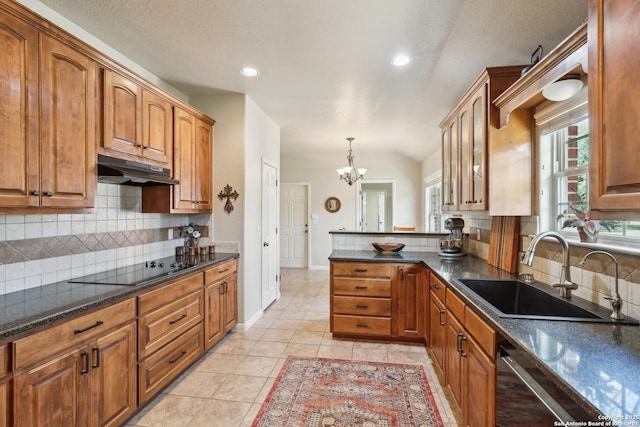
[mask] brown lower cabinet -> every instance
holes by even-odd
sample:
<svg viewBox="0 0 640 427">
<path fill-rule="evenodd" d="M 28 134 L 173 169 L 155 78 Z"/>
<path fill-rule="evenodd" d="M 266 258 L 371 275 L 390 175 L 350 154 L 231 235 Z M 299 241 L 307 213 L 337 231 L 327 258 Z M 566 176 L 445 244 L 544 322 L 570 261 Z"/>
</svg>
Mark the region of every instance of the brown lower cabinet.
<svg viewBox="0 0 640 427">
<path fill-rule="evenodd" d="M 205 323 L 204 327 L 205 349 L 208 349 L 216 343 L 237 324 L 237 261 L 233 260 L 214 267 L 205 271 L 205 295 L 204 299 L 205 307 Z"/>
<path fill-rule="evenodd" d="M 24 338 L 14 342 L 13 417 L 13 426 L 116 426 L 122 424 L 137 408 L 136 389 L 136 343 L 135 306 L 133 298 L 124 301 Z"/>
<path fill-rule="evenodd" d="M 495 357 L 497 349 L 495 332 L 472 310 L 455 294 L 450 289 L 446 289 L 446 314 L 444 358 L 444 379 L 453 409 L 460 418 L 463 426 L 484 427 L 495 426 L 495 403 L 496 369 Z"/>
<path fill-rule="evenodd" d="M 0 346 L 0 427 L 69 426 L 121 426 L 135 411 L 174 379 L 203 354 L 205 347 L 205 332 L 209 337 L 211 324 L 221 325 L 215 336 L 217 342 L 237 323 L 237 260 L 234 259 L 202 272 L 183 277 L 95 311 L 67 320 Z M 211 307 L 211 291 L 214 287 L 222 296 L 215 307 Z"/>
</svg>

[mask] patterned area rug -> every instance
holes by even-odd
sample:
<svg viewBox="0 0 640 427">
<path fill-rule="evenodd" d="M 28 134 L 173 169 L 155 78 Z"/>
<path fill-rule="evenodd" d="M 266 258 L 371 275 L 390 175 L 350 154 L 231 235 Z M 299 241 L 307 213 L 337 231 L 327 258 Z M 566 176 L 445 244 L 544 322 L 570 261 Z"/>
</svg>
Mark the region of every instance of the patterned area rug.
<svg viewBox="0 0 640 427">
<path fill-rule="evenodd" d="M 251 427 L 389 427 L 393 426 L 442 427 L 443 423 L 437 409 L 422 366 L 331 359 L 288 357 Z"/>
</svg>

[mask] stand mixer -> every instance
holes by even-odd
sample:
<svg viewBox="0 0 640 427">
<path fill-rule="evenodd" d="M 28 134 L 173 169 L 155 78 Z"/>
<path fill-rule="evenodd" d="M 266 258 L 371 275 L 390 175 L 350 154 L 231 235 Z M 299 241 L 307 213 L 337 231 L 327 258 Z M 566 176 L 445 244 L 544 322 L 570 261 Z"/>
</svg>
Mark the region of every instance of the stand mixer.
<svg viewBox="0 0 640 427">
<path fill-rule="evenodd" d="M 445 257 L 459 257 L 467 255 L 463 250 L 463 235 L 462 230 L 464 226 L 464 220 L 461 218 L 446 218 L 444 224 L 444 228 L 450 231 L 450 234 L 444 239 L 440 239 L 440 250 L 439 255 Z"/>
</svg>

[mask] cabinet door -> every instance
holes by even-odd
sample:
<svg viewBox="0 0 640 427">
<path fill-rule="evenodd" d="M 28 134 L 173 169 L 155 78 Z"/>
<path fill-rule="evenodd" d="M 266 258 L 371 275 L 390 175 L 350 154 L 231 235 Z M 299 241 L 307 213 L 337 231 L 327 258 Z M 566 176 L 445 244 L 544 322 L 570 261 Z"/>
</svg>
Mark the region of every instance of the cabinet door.
<svg viewBox="0 0 640 427">
<path fill-rule="evenodd" d="M 424 268 L 420 265 L 412 265 L 408 264 L 397 267 L 396 295 L 392 299 L 397 300 L 396 309 L 392 316 L 396 318 L 397 332 L 398 336 L 406 337 L 421 338 L 424 334 L 424 321 L 423 317 L 426 310 L 425 304 L 426 288 L 426 281 L 424 277 Z"/>
<path fill-rule="evenodd" d="M 628 218 L 637 220 L 640 203 L 640 151 L 637 144 L 640 139 L 640 128 L 637 121 L 640 116 L 640 99 L 635 94 L 640 93 L 640 59 L 637 42 L 640 38 L 640 11 L 636 0 L 619 0 L 613 1 L 589 0 L 588 37 L 588 62 L 590 146 L 590 199 L 591 218 L 605 218 L 607 211 L 618 211 L 619 215 L 615 219 Z"/>
<path fill-rule="evenodd" d="M 142 138 L 142 88 L 128 79 L 110 70 L 104 70 L 104 134 L 103 145 L 105 149 L 137 156 L 141 155 L 143 145 Z"/>
<path fill-rule="evenodd" d="M 466 367 L 464 371 L 466 376 L 464 383 L 464 407 L 463 424 L 466 426 L 481 427 L 491 427 L 495 425 L 495 403 L 496 369 L 495 363 L 486 355 L 472 338 L 468 338 L 463 344 L 464 350 L 466 357 L 465 361 Z"/>
<path fill-rule="evenodd" d="M 79 350 L 75 350 L 38 367 L 14 377 L 13 411 L 15 427 L 36 427 L 59 426 L 84 427 L 88 425 L 88 386 L 89 354 Z"/>
<path fill-rule="evenodd" d="M 0 166 L 0 206 L 17 207 L 38 206 L 39 200 L 37 193 L 40 189 L 39 183 L 38 86 L 38 31 L 33 27 L 1 11 L 0 13 L 0 90 L 3 99 L 0 103 Z"/>
<path fill-rule="evenodd" d="M 459 208 L 462 210 L 470 209 L 472 193 L 470 174 L 470 152 L 471 148 L 470 139 L 470 112 L 468 106 L 460 112 L 459 121 L 459 132 L 460 166 L 460 204 Z"/>
<path fill-rule="evenodd" d="M 144 90 L 142 94 L 142 118 L 143 122 L 142 133 L 142 155 L 146 158 L 164 164 L 166 168 L 171 168 L 173 153 L 173 106 L 168 100 L 150 91 Z"/>
<path fill-rule="evenodd" d="M 460 160 L 459 155 L 458 136 L 458 125 L 456 119 L 447 125 L 447 129 L 443 134 L 443 180 L 448 181 L 443 187 L 443 211 L 454 211 L 458 209 L 459 187 L 458 189 L 459 179 L 459 164 Z"/>
<path fill-rule="evenodd" d="M 7 395 L 8 397 L 7 390 L 7 383 L 0 382 L 0 427 L 6 427 L 8 422 L 8 406 Z"/>
<path fill-rule="evenodd" d="M 197 118 L 195 132 L 194 165 L 194 187 L 193 200 L 198 210 L 212 210 L 212 126 Z"/>
<path fill-rule="evenodd" d="M 464 359 L 467 355 L 461 351 L 464 338 L 464 331 L 461 325 L 453 315 L 449 312 L 447 317 L 446 334 L 446 348 L 445 355 L 446 359 L 445 366 L 445 377 L 447 386 L 451 393 L 452 397 L 451 402 L 456 412 L 462 414 L 463 402 Z"/>
<path fill-rule="evenodd" d="M 40 123 L 41 139 L 41 205 L 49 207 L 93 207 L 95 203 L 96 180 L 95 127 L 96 105 L 95 99 L 96 77 L 96 64 L 89 58 L 61 42 L 46 36 L 42 36 L 40 48 L 41 118 Z"/>
<path fill-rule="evenodd" d="M 486 139 L 487 141 L 487 124 L 485 104 L 486 94 L 486 85 L 483 85 L 476 97 L 472 100 L 469 111 L 470 115 L 470 146 L 471 150 L 470 155 L 470 167 L 469 171 L 471 188 L 470 193 L 470 208 L 474 210 L 485 210 L 487 197 L 487 179 L 485 171 L 487 154 Z"/>
<path fill-rule="evenodd" d="M 237 275 L 235 274 L 223 280 L 224 290 L 224 302 L 223 315 L 224 313 L 223 324 L 225 333 L 229 332 L 237 323 L 237 313 L 238 309 L 237 302 Z"/>
<path fill-rule="evenodd" d="M 90 413 L 91 421 L 90 426 L 119 426 L 135 411 L 137 403 L 136 334 L 136 328 L 133 322 L 114 331 L 99 339 L 91 349 L 92 372 L 91 395 L 92 400 Z"/>
<path fill-rule="evenodd" d="M 434 364 L 442 375 L 444 373 L 446 346 L 446 327 L 447 313 L 444 305 L 432 291 L 430 295 L 429 323 L 430 327 L 429 340 L 429 346 L 433 356 Z"/>
<path fill-rule="evenodd" d="M 222 281 L 218 281 L 207 285 L 205 289 L 205 322 L 204 326 L 205 334 L 205 349 L 209 348 L 222 338 L 224 333 L 222 325 L 223 319 L 223 300 L 221 292 L 222 292 Z"/>
<path fill-rule="evenodd" d="M 195 176 L 193 165 L 194 155 L 194 144 L 195 138 L 196 120 L 194 116 L 179 108 L 174 108 L 174 177 L 180 181 L 180 184 L 173 186 L 173 191 L 174 199 L 173 208 L 190 210 L 194 209 L 193 197 L 195 184 L 194 180 Z"/>
</svg>

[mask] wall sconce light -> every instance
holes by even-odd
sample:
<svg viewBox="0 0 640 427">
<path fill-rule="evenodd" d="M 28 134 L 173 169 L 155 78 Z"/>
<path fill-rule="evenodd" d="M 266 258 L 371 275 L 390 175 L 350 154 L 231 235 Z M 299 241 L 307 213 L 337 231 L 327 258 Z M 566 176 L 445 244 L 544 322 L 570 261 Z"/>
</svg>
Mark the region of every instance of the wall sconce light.
<svg viewBox="0 0 640 427">
<path fill-rule="evenodd" d="M 579 74 L 567 74 L 558 80 L 546 86 L 542 91 L 542 95 L 547 99 L 551 101 L 565 101 L 578 94 L 583 87 L 583 83 Z"/>
</svg>

